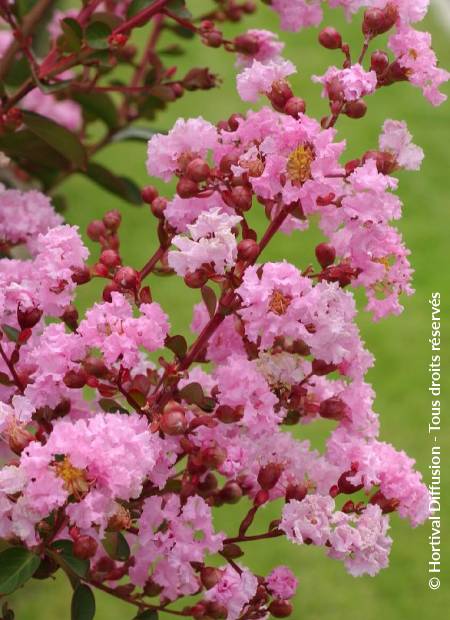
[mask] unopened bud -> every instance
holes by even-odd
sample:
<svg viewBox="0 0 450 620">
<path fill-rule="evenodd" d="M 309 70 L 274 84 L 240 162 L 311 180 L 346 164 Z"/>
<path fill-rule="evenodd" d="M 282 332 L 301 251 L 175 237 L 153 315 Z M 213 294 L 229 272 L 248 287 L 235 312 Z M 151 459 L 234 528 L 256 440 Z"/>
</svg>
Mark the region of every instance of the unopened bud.
<svg viewBox="0 0 450 620">
<path fill-rule="evenodd" d="M 200 288 L 206 284 L 208 280 L 208 272 L 204 269 L 200 268 L 192 272 L 188 272 L 184 277 L 184 281 L 186 285 L 190 288 Z"/>
<path fill-rule="evenodd" d="M 318 261 L 322 268 L 325 268 L 333 264 L 336 257 L 336 252 L 334 247 L 330 245 L 325 243 L 320 243 L 322 244 L 317 245 L 315 249 L 315 254 Z"/>
<path fill-rule="evenodd" d="M 22 329 L 33 328 L 40 320 L 42 316 L 43 312 L 41 309 L 35 306 L 31 306 L 25 309 L 20 303 L 17 308 L 17 318 L 19 325 Z"/>
<path fill-rule="evenodd" d="M 210 174 L 210 168 L 207 162 L 200 158 L 196 158 L 189 163 L 186 169 L 186 175 L 192 182 L 199 183 L 207 180 Z"/>
<path fill-rule="evenodd" d="M 122 217 L 119 211 L 115 210 L 111 210 L 106 213 L 103 218 L 103 221 L 107 229 L 113 232 L 117 231 L 120 225 Z"/>
<path fill-rule="evenodd" d="M 114 276 L 114 281 L 121 287 L 125 289 L 135 290 L 138 284 L 139 279 L 139 275 L 133 268 L 129 267 L 120 267 Z"/>
<path fill-rule="evenodd" d="M 82 267 L 78 267 L 73 269 L 71 278 L 73 282 L 79 285 L 89 282 L 91 278 L 91 274 L 89 269 L 86 265 Z"/>
<path fill-rule="evenodd" d="M 284 109 L 284 113 L 293 117 L 293 118 L 298 119 L 301 114 L 305 113 L 306 107 L 305 101 L 301 98 L 297 97 L 291 97 L 286 103 Z"/>
<path fill-rule="evenodd" d="M 234 42 L 235 50 L 242 54 L 252 55 L 256 55 L 260 48 L 260 44 L 256 36 L 248 33 L 235 37 Z"/>
<path fill-rule="evenodd" d="M 292 604 L 287 600 L 276 599 L 270 603 L 268 610 L 274 617 L 279 618 L 285 618 L 291 615 L 293 610 Z"/>
<path fill-rule="evenodd" d="M 71 370 L 67 371 L 63 378 L 64 384 L 69 388 L 75 389 L 79 389 L 83 388 L 86 384 L 87 379 L 87 375 L 86 371 L 82 368 L 76 370 Z"/>
<path fill-rule="evenodd" d="M 252 262 L 255 261 L 259 254 L 260 249 L 258 243 L 252 239 L 245 239 L 240 241 L 237 247 L 239 259 Z"/>
<path fill-rule="evenodd" d="M 286 502 L 293 500 L 302 501 L 306 496 L 308 492 L 308 488 L 305 484 L 300 483 L 300 484 L 289 484 L 286 490 L 285 497 Z"/>
<path fill-rule="evenodd" d="M 90 536 L 82 535 L 74 540 L 73 547 L 73 555 L 80 559 L 87 560 L 93 557 L 97 553 L 98 544 L 96 540 Z"/>
<path fill-rule="evenodd" d="M 106 234 L 106 227 L 102 220 L 94 220 L 89 223 L 87 230 L 87 234 L 89 238 L 93 241 L 97 241 Z"/>
<path fill-rule="evenodd" d="M 350 118 L 355 119 L 359 119 L 365 116 L 367 109 L 367 105 L 363 99 L 359 99 L 354 101 L 348 102 L 344 107 L 344 113 Z"/>
<path fill-rule="evenodd" d="M 257 476 L 257 480 L 263 490 L 271 490 L 277 483 L 283 471 L 283 467 L 277 463 L 269 463 L 269 464 L 261 468 Z"/>
<path fill-rule="evenodd" d="M 103 250 L 101 254 L 99 259 L 102 264 L 109 268 L 113 268 L 119 266 L 121 262 L 120 256 L 116 251 L 111 249 L 106 249 L 108 250 Z"/>
<path fill-rule="evenodd" d="M 202 583 L 204 587 L 208 590 L 215 586 L 221 578 L 222 573 L 218 568 L 212 567 L 202 567 L 200 574 L 200 578 Z"/>
<path fill-rule="evenodd" d="M 165 434 L 173 436 L 185 434 L 188 425 L 184 409 L 179 403 L 172 401 L 165 406 L 163 414 L 160 420 L 160 428 Z"/>
<path fill-rule="evenodd" d="M 325 27 L 319 34 L 318 40 L 320 44 L 327 49 L 333 50 L 336 49 L 340 49 L 342 46 L 342 38 L 340 33 L 335 29 L 331 27 Z"/>
<path fill-rule="evenodd" d="M 387 68 L 389 64 L 389 58 L 387 53 L 381 50 L 377 50 L 372 53 L 371 58 L 371 63 L 370 68 L 378 74 L 382 74 Z"/>
<path fill-rule="evenodd" d="M 241 486 L 236 482 L 231 481 L 226 483 L 226 484 L 220 492 L 220 498 L 226 503 L 230 504 L 234 504 L 238 502 L 243 496 L 243 492 Z"/>
<path fill-rule="evenodd" d="M 151 204 L 151 211 L 153 215 L 159 219 L 163 219 L 164 217 L 164 213 L 168 203 L 167 199 L 159 196 L 155 198 Z"/>
<path fill-rule="evenodd" d="M 159 196 L 159 193 L 155 186 L 150 185 L 142 189 L 141 194 L 142 200 L 147 203 L 150 204 Z"/>
<path fill-rule="evenodd" d="M 182 177 L 178 182 L 176 188 L 177 193 L 180 197 L 185 199 L 195 197 L 198 193 L 199 189 L 198 184 L 186 177 Z"/>
<path fill-rule="evenodd" d="M 247 211 L 251 208 L 252 204 L 252 191 L 248 187 L 238 186 L 231 189 L 231 200 L 234 205 L 238 210 L 243 211 Z"/>
<path fill-rule="evenodd" d="M 320 416 L 326 419 L 341 420 L 347 415 L 348 408 L 346 404 L 340 399 L 336 397 L 332 397 L 325 400 L 320 404 L 319 413 Z"/>
</svg>

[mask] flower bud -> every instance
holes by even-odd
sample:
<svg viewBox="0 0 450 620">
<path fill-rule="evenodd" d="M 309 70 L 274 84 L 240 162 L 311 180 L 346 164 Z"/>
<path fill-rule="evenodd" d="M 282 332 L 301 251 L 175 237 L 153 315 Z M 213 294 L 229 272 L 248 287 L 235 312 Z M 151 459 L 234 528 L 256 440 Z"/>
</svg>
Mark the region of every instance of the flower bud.
<svg viewBox="0 0 450 620">
<path fill-rule="evenodd" d="M 333 50 L 342 48 L 342 38 L 340 33 L 335 29 L 331 27 L 325 27 L 319 34 L 318 39 L 320 44 L 327 49 Z"/>
<path fill-rule="evenodd" d="M 108 43 L 111 50 L 119 49 L 123 48 L 126 44 L 128 40 L 129 37 L 127 35 L 120 33 L 116 33 L 118 34 L 111 34 L 108 38 Z"/>
<path fill-rule="evenodd" d="M 185 413 L 185 410 L 180 404 L 175 401 L 170 401 L 164 408 L 163 414 L 160 420 L 160 428 L 165 434 L 173 436 L 184 434 L 186 432 L 188 425 Z"/>
<path fill-rule="evenodd" d="M 209 590 L 217 584 L 220 579 L 222 574 L 219 568 L 212 567 L 203 567 L 200 572 L 200 578 L 202 583 L 205 588 Z"/>
<path fill-rule="evenodd" d="M 105 223 L 106 228 L 112 232 L 116 232 L 120 225 L 122 217 L 119 211 L 115 210 L 110 210 L 104 215 L 103 219 L 104 225 Z"/>
<path fill-rule="evenodd" d="M 204 620 L 206 620 L 206 617 L 211 618 L 214 620 L 225 620 L 228 616 L 228 611 L 226 606 L 216 601 L 210 601 L 207 605 L 207 612 L 206 610 L 207 615 Z"/>
<path fill-rule="evenodd" d="M 364 14 L 362 28 L 363 33 L 372 37 L 383 34 L 392 28 L 395 24 L 398 18 L 398 10 L 392 3 L 388 3 L 384 9 L 372 8 L 367 9 Z"/>
<path fill-rule="evenodd" d="M 223 36 L 221 32 L 217 30 L 213 30 L 203 34 L 202 39 L 203 43 L 209 47 L 218 48 L 222 45 L 223 41 Z"/>
<path fill-rule="evenodd" d="M 257 37 L 249 33 L 245 33 L 245 34 L 237 36 L 234 40 L 234 44 L 236 52 L 243 54 L 253 55 L 257 54 L 260 48 L 260 44 Z"/>
<path fill-rule="evenodd" d="M 183 176 L 178 182 L 176 188 L 177 193 L 180 197 L 185 199 L 195 197 L 198 193 L 199 189 L 197 183 Z"/>
<path fill-rule="evenodd" d="M 236 155 L 229 154 L 222 157 L 219 164 L 220 171 L 228 175 L 231 171 L 231 167 L 237 165 L 238 165 L 239 159 L 237 155 Z"/>
<path fill-rule="evenodd" d="M 215 415 L 219 421 L 226 424 L 238 422 L 243 416 L 243 412 L 241 408 L 234 408 L 227 405 L 221 405 L 216 409 Z"/>
<path fill-rule="evenodd" d="M 259 507 L 266 503 L 269 499 L 269 494 L 267 490 L 263 489 L 259 490 L 261 491 L 258 491 L 254 499 L 254 505 L 258 507 Z"/>
<path fill-rule="evenodd" d="M 74 304 L 69 304 L 64 310 L 64 311 L 60 318 L 68 327 L 74 331 L 78 328 L 78 322 L 79 314 L 77 309 Z"/>
<path fill-rule="evenodd" d="M 99 260 L 102 264 L 109 268 L 114 268 L 121 264 L 121 260 L 119 254 L 114 250 L 110 249 L 102 250 Z"/>
<path fill-rule="evenodd" d="M 188 272 L 184 277 L 184 281 L 186 285 L 190 288 L 200 288 L 206 284 L 209 278 L 208 273 L 204 268 L 200 268 L 192 272 Z"/>
<path fill-rule="evenodd" d="M 201 460 L 202 464 L 208 468 L 213 469 L 217 469 L 226 461 L 227 453 L 225 449 L 218 446 L 213 446 L 201 450 Z"/>
<path fill-rule="evenodd" d="M 90 536 L 85 535 L 81 535 L 74 540 L 73 547 L 73 555 L 80 559 L 87 560 L 93 557 L 97 553 L 98 544 L 96 540 Z"/>
<path fill-rule="evenodd" d="M 312 371 L 314 375 L 320 376 L 324 376 L 330 373 L 335 371 L 337 367 L 333 364 L 329 364 L 322 360 L 314 359 L 312 363 Z"/>
<path fill-rule="evenodd" d="M 100 238 L 106 235 L 106 229 L 105 225 L 102 220 L 94 220 L 89 223 L 87 230 L 87 234 L 89 238 L 93 241 L 99 241 Z"/>
<path fill-rule="evenodd" d="M 245 239 L 240 241 L 237 247 L 238 253 L 238 258 L 242 260 L 253 262 L 258 257 L 260 249 L 258 243 L 252 239 Z"/>
<path fill-rule="evenodd" d="M 162 592 L 163 588 L 163 587 L 158 584 L 150 578 L 149 578 L 145 584 L 144 588 L 143 589 L 145 595 L 149 597 L 152 597 L 157 596 Z"/>
<path fill-rule="evenodd" d="M 75 389 L 79 389 L 83 388 L 86 384 L 87 379 L 87 375 L 86 371 L 82 368 L 76 370 L 73 369 L 66 372 L 63 378 L 63 382 L 68 388 Z"/>
<path fill-rule="evenodd" d="M 325 243 L 320 243 L 322 244 L 317 245 L 315 249 L 315 254 L 318 261 L 322 268 L 325 268 L 333 264 L 336 257 L 336 252 L 334 247 L 330 245 Z"/>
<path fill-rule="evenodd" d="M 114 281 L 121 287 L 125 289 L 135 290 L 138 284 L 139 279 L 139 275 L 133 268 L 129 267 L 120 267 L 114 276 Z"/>
<path fill-rule="evenodd" d="M 350 161 L 345 164 L 345 172 L 348 177 L 351 174 L 361 165 L 361 161 L 359 159 L 355 159 Z"/>
<path fill-rule="evenodd" d="M 23 116 L 22 112 L 19 108 L 13 107 L 8 110 L 5 115 L 4 120 L 5 124 L 9 129 L 13 130 L 17 129 L 22 125 L 23 121 Z"/>
<path fill-rule="evenodd" d="M 283 467 L 277 463 L 269 463 L 269 464 L 261 468 L 258 474 L 257 480 L 262 489 L 267 491 L 272 489 L 277 483 L 283 471 Z"/>
<path fill-rule="evenodd" d="M 362 489 L 364 485 L 362 483 L 356 485 L 348 480 L 355 475 L 355 471 L 350 470 L 341 474 L 337 484 L 338 488 L 341 493 L 347 494 L 351 494 L 356 492 Z"/>
<path fill-rule="evenodd" d="M 189 163 L 186 169 L 186 175 L 192 182 L 199 183 L 207 180 L 210 175 L 210 168 L 207 162 L 200 158 L 196 158 Z"/>
<path fill-rule="evenodd" d="M 296 119 L 297 119 L 301 116 L 299 115 L 305 113 L 306 107 L 305 101 L 298 97 L 291 97 L 286 103 L 284 109 L 284 113 L 291 116 Z"/>
<path fill-rule="evenodd" d="M 367 111 L 367 105 L 363 99 L 357 99 L 359 100 L 347 102 L 343 109 L 344 113 L 350 118 L 354 119 L 358 119 L 364 117 Z"/>
<path fill-rule="evenodd" d="M 285 498 L 286 502 L 293 500 L 302 501 L 306 496 L 308 492 L 308 489 L 306 485 L 302 483 L 298 484 L 289 484 L 286 489 Z"/>
<path fill-rule="evenodd" d="M 291 88 L 289 84 L 286 80 L 282 79 L 273 83 L 271 91 L 267 95 L 272 105 L 275 109 L 279 111 L 283 111 L 286 104 L 288 100 L 294 96 Z"/>
<path fill-rule="evenodd" d="M 288 600 L 276 599 L 270 603 L 268 610 L 274 617 L 279 618 L 285 618 L 291 615 L 293 608 L 292 604 Z"/>
<path fill-rule="evenodd" d="M 106 376 L 108 372 L 108 370 L 102 358 L 97 357 L 93 356 L 89 356 L 84 360 L 83 365 L 88 375 L 91 375 L 98 378 L 102 378 Z"/>
<path fill-rule="evenodd" d="M 231 543 L 229 543 L 224 545 L 223 549 L 221 554 L 227 559 L 236 559 L 242 556 L 243 554 L 242 550 L 240 548 L 237 544 Z"/>
<path fill-rule="evenodd" d="M 132 523 L 130 512 L 122 505 L 118 505 L 116 512 L 109 518 L 107 528 L 110 531 L 117 531 L 126 530 L 130 528 Z"/>
<path fill-rule="evenodd" d="M 151 186 L 147 186 L 141 190 L 141 196 L 143 201 L 149 204 L 151 204 L 159 195 L 159 193 L 155 186 L 149 185 Z"/>
<path fill-rule="evenodd" d="M 231 193 L 231 200 L 235 207 L 239 210 L 243 211 L 247 211 L 251 208 L 252 204 L 252 191 L 248 187 L 238 186 L 232 188 Z"/>
<path fill-rule="evenodd" d="M 119 290 L 119 286 L 114 282 L 113 282 L 109 284 L 103 289 L 102 296 L 103 300 L 106 302 L 111 303 L 112 301 L 112 293 L 114 292 L 118 292 Z"/>
<path fill-rule="evenodd" d="M 381 50 L 377 50 L 372 53 L 371 58 L 371 62 L 370 66 L 371 70 L 373 70 L 378 74 L 384 73 L 387 68 L 389 64 L 389 58 L 387 53 Z"/>
<path fill-rule="evenodd" d="M 331 419 L 340 421 L 347 416 L 348 407 L 340 398 L 336 397 L 331 397 L 321 402 L 319 410 L 319 415 L 326 419 Z"/>
<path fill-rule="evenodd" d="M 8 435 L 8 444 L 11 451 L 20 456 L 22 452 L 35 438 L 26 428 L 22 426 L 17 424 L 13 424 L 10 428 Z"/>
<path fill-rule="evenodd" d="M 164 213 L 168 203 L 167 199 L 163 197 L 156 197 L 151 204 L 151 211 L 153 215 L 159 219 L 163 219 L 164 217 Z"/>
<path fill-rule="evenodd" d="M 71 278 L 73 282 L 79 285 L 89 282 L 91 278 L 91 274 L 90 269 L 86 266 L 81 267 L 77 267 L 72 270 L 72 274 Z"/>
<path fill-rule="evenodd" d="M 353 501 L 352 500 L 348 500 L 342 507 L 342 512 L 344 512 L 346 514 L 352 514 L 355 510 L 355 505 Z"/>
<path fill-rule="evenodd" d="M 239 502 L 243 495 L 242 487 L 236 482 L 231 481 L 227 482 L 220 492 L 220 497 L 225 503 L 232 504 Z"/>
<path fill-rule="evenodd" d="M 35 306 L 31 306 L 27 308 L 23 308 L 20 303 L 17 308 L 17 319 L 20 326 L 22 330 L 29 328 L 33 328 L 40 320 L 42 316 L 43 312 L 41 309 Z"/>
</svg>

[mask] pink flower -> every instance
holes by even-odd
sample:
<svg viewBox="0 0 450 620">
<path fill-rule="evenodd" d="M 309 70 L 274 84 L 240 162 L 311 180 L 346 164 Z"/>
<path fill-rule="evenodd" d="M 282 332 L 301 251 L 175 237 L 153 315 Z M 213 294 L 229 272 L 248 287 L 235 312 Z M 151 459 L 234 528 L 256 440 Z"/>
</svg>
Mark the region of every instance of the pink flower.
<svg viewBox="0 0 450 620">
<path fill-rule="evenodd" d="M 7 189 L 0 183 L 0 241 L 13 244 L 24 243 L 31 252 L 35 254 L 38 234 L 46 234 L 50 228 L 54 228 L 62 223 L 62 218 L 54 210 L 48 197 L 36 190 L 24 192 L 14 189 Z"/>
<path fill-rule="evenodd" d="M 198 118 L 185 120 L 180 118 L 176 122 L 174 126 L 167 135 L 157 134 L 152 137 L 148 144 L 147 170 L 150 175 L 158 177 L 168 182 L 175 172 L 183 168 L 183 157 L 187 162 L 197 156 L 203 157 L 207 155 L 208 151 L 217 145 L 217 130 L 213 125 L 202 118 Z"/>
<path fill-rule="evenodd" d="M 223 202 L 220 193 L 215 192 L 208 198 L 195 197 L 187 199 L 182 199 L 177 195 L 168 203 L 164 212 L 164 216 L 172 227 L 179 233 L 187 233 L 187 224 L 193 224 L 202 213 L 211 211 L 219 208 L 224 213 L 231 215 L 235 212 Z"/>
<path fill-rule="evenodd" d="M 379 146 L 381 150 L 392 153 L 395 157 L 397 164 L 401 167 L 408 170 L 419 170 L 424 156 L 423 150 L 419 147 L 412 143 L 412 136 L 408 131 L 406 123 L 401 121 L 385 120 L 383 127 L 383 132 L 380 136 L 379 141 Z"/>
<path fill-rule="evenodd" d="M 208 342 L 207 353 L 207 358 L 212 362 L 218 364 L 223 363 L 231 354 L 245 355 L 245 349 L 242 338 L 238 332 L 238 327 L 236 317 L 229 315 L 223 321 Z M 205 303 L 201 303 L 194 306 L 194 314 L 191 326 L 191 330 L 196 333 L 200 333 L 210 319 Z"/>
<path fill-rule="evenodd" d="M 253 59 L 263 63 L 269 61 L 279 59 L 281 53 L 284 47 L 284 43 L 279 40 L 277 35 L 273 32 L 266 30 L 250 29 L 237 39 L 245 39 L 247 38 L 253 42 L 258 48 L 256 52 L 252 54 L 248 53 L 238 53 L 237 56 L 236 65 L 246 67 L 252 64 Z"/>
<path fill-rule="evenodd" d="M 50 118 L 57 123 L 65 127 L 69 130 L 75 132 L 81 128 L 82 122 L 82 111 L 80 105 L 70 100 L 62 100 L 56 99 L 53 95 L 44 93 L 37 88 L 35 88 L 24 98 L 21 104 L 26 109 Z"/>
<path fill-rule="evenodd" d="M 278 566 L 266 577 L 266 585 L 273 596 L 280 599 L 289 599 L 294 596 L 298 585 L 298 581 L 290 569 L 285 566 Z"/>
<path fill-rule="evenodd" d="M 321 0 L 273 0 L 271 4 L 272 8 L 279 14 L 281 22 L 281 28 L 285 30 L 295 32 L 305 27 L 314 26 L 318 26 L 322 20 L 323 14 L 321 7 Z"/>
<path fill-rule="evenodd" d="M 438 67 L 436 55 L 431 47 L 431 35 L 426 32 L 421 32 L 407 26 L 402 26 L 398 28 L 397 33 L 389 38 L 388 44 L 390 48 L 396 56 L 401 67 L 405 70 L 407 78 L 412 84 L 421 88 L 425 97 L 435 106 L 440 105 L 448 97 L 439 91 L 439 86 L 450 79 L 450 73 L 445 70 Z"/>
<path fill-rule="evenodd" d="M 334 507 L 334 500 L 329 496 L 310 494 L 305 497 L 302 501 L 292 500 L 285 504 L 282 514 L 282 518 L 279 528 L 284 531 L 288 539 L 292 542 L 298 544 L 303 544 L 306 540 L 310 540 L 317 545 L 324 545 L 328 539 L 331 533 L 331 523 Z"/>
<path fill-rule="evenodd" d="M 114 365 L 120 358 L 120 365 L 131 369 L 138 362 L 140 345 L 150 352 L 162 347 L 169 328 L 168 318 L 157 303 L 141 304 L 140 309 L 140 316 L 134 318 L 132 307 L 121 293 L 113 292 L 111 296 L 113 301 L 96 304 L 86 313 L 86 317 L 80 324 L 78 330 L 83 342 L 86 347 L 97 347 L 102 351 L 107 364 Z"/>
<path fill-rule="evenodd" d="M 241 615 L 246 605 L 255 595 L 258 584 L 257 578 L 247 569 L 243 569 L 240 574 L 232 566 L 226 566 L 218 583 L 206 592 L 204 598 L 208 601 L 213 601 L 225 607 L 228 611 L 227 620 L 237 620 Z"/>
<path fill-rule="evenodd" d="M 178 275 L 184 276 L 188 272 L 192 272 L 205 264 L 211 264 L 217 274 L 223 274 L 226 270 L 234 265 L 237 257 L 237 241 L 231 229 L 241 221 L 241 216 L 223 214 L 220 208 L 215 208 L 208 212 L 201 213 L 194 224 L 187 225 L 190 237 L 178 235 L 173 238 L 172 242 L 179 251 L 171 251 L 168 255 L 168 262 Z"/>
<path fill-rule="evenodd" d="M 192 594 L 198 591 L 200 584 L 191 562 L 204 562 L 206 554 L 216 553 L 222 548 L 223 534 L 214 532 L 211 509 L 200 496 L 190 496 L 182 507 L 179 497 L 173 494 L 167 494 L 164 498 L 154 496 L 145 500 L 143 510 L 139 522 L 139 535 L 137 539 L 138 546 L 135 555 L 135 562 L 130 571 L 131 581 L 138 585 L 144 585 L 148 578 L 150 568 L 152 572 L 152 579 L 163 588 L 163 596 L 172 601 L 180 596 Z"/>
<path fill-rule="evenodd" d="M 262 94 L 267 94 L 271 91 L 273 84 L 284 80 L 289 75 L 296 73 L 296 67 L 289 61 L 281 59 L 279 60 L 274 60 L 264 63 L 254 60 L 250 67 L 245 68 L 237 77 L 237 90 L 240 96 L 243 101 L 256 102 Z"/>
<path fill-rule="evenodd" d="M 354 101 L 375 91 L 377 84 L 377 74 L 373 71 L 366 72 L 360 64 L 355 64 L 350 67 L 345 69 L 339 69 L 336 67 L 329 67 L 323 76 L 313 76 L 313 81 L 323 84 L 324 88 L 322 92 L 322 97 L 328 98 L 329 94 L 331 88 L 341 94 L 341 98 L 346 101 Z"/>
</svg>

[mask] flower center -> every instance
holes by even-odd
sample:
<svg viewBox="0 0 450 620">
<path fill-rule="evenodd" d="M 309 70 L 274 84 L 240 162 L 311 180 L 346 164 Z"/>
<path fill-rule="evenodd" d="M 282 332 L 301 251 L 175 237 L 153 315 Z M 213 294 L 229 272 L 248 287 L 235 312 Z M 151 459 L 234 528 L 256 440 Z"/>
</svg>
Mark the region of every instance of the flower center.
<svg viewBox="0 0 450 620">
<path fill-rule="evenodd" d="M 291 302 L 291 298 L 282 294 L 279 290 L 275 290 L 272 295 L 269 304 L 269 310 L 278 315 L 281 315 L 285 314 Z"/>
<path fill-rule="evenodd" d="M 305 144 L 297 147 L 289 156 L 287 163 L 287 172 L 290 179 L 294 182 L 304 183 L 306 181 L 311 178 L 311 165 L 315 158 L 314 149 L 310 144 Z"/>
<path fill-rule="evenodd" d="M 63 479 L 65 488 L 70 494 L 74 495 L 77 499 L 81 499 L 89 490 L 90 484 L 85 470 L 80 469 L 73 466 L 66 455 L 62 460 L 56 462 L 55 465 L 56 472 L 59 477 Z"/>
</svg>

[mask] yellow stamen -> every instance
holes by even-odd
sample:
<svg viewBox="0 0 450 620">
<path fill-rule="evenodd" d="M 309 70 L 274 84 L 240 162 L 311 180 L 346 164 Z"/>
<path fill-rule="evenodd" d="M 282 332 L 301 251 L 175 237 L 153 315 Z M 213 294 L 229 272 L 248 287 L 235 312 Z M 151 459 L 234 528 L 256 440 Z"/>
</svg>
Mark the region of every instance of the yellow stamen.
<svg viewBox="0 0 450 620">
<path fill-rule="evenodd" d="M 287 164 L 287 172 L 290 179 L 294 182 L 304 183 L 306 181 L 311 178 L 311 165 L 315 158 L 313 146 L 306 144 L 297 147 L 289 156 Z"/>
<path fill-rule="evenodd" d="M 63 479 L 65 488 L 69 493 L 74 495 L 77 499 L 81 499 L 89 490 L 90 484 L 85 471 L 72 465 L 69 459 L 65 456 L 62 460 L 55 463 L 55 469 L 58 476 Z"/>
<path fill-rule="evenodd" d="M 291 298 L 282 294 L 279 290 L 275 290 L 272 295 L 269 304 L 269 308 L 274 314 L 281 315 L 285 314 L 291 302 Z"/>
</svg>

